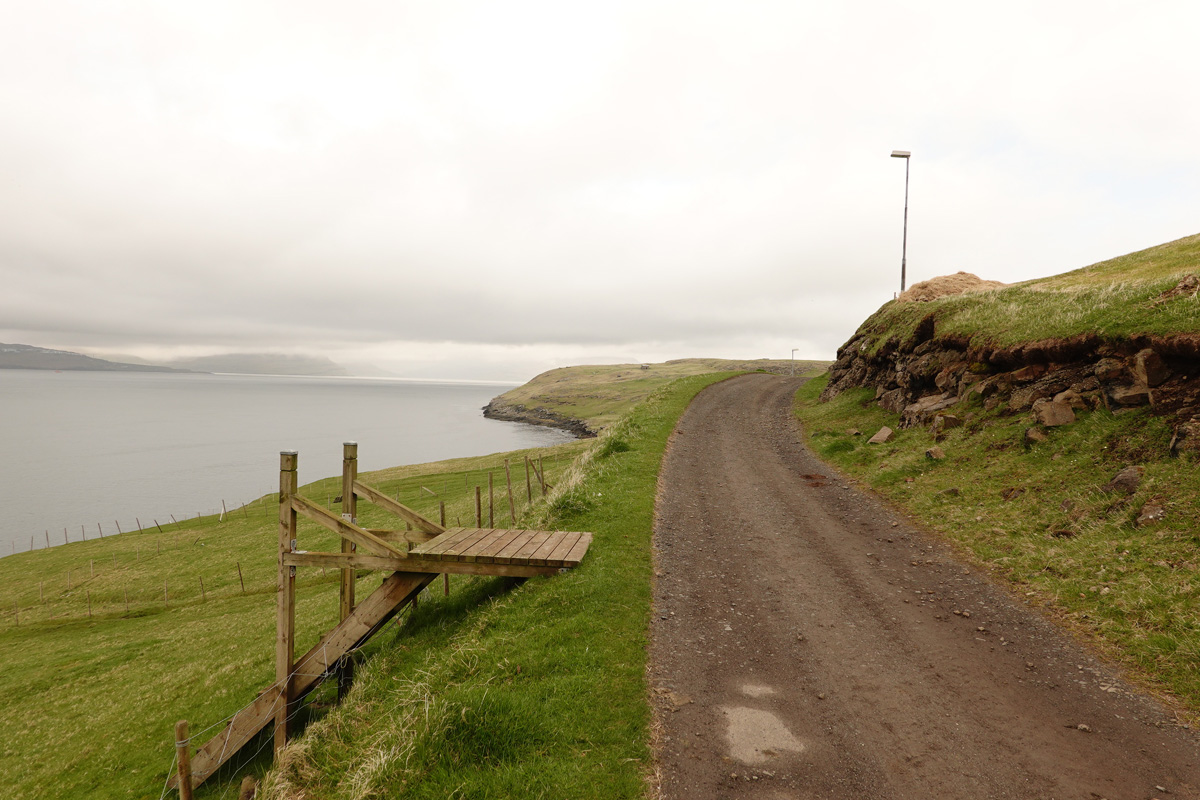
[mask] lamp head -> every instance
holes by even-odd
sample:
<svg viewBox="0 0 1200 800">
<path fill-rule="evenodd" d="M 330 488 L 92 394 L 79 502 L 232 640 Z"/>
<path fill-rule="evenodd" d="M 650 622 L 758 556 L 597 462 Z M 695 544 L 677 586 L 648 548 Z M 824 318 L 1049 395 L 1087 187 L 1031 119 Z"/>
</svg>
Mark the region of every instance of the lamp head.
<svg viewBox="0 0 1200 800">
<path fill-rule="evenodd" d="M 911 155 L 910 151 L 893 150 L 890 157 L 897 158 L 903 158 L 908 159 Z"/>
</svg>

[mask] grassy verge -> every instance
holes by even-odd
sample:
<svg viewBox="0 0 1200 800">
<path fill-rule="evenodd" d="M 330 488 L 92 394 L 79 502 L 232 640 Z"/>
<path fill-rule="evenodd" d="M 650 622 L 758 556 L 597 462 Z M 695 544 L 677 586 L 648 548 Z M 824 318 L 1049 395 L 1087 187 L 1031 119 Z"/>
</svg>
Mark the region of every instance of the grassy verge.
<svg viewBox="0 0 1200 800">
<path fill-rule="evenodd" d="M 808 381 L 797 396 L 797 411 L 813 451 L 908 512 L 918 522 L 958 543 L 970 557 L 1012 584 L 1019 592 L 1046 605 L 1130 670 L 1144 685 L 1176 696 L 1194 717 L 1200 710 L 1200 583 L 1197 572 L 1200 561 L 1200 471 L 1186 456 L 1174 460 L 1167 455 L 1170 431 L 1164 421 L 1141 410 L 1112 414 L 1104 410 L 1081 413 L 1076 424 L 1047 430 L 1050 440 L 1026 446 L 1022 433 L 1032 423 L 1028 415 L 987 415 L 977 408 L 966 415 L 967 425 L 949 431 L 939 444 L 948 457 L 934 461 L 924 453 L 935 441 L 925 429 L 899 430 L 893 442 L 869 446 L 865 440 L 883 424 L 898 429 L 898 418 L 874 404 L 874 389 L 849 390 L 826 404 L 816 401 L 826 379 Z M 1143 481 L 1132 497 L 1100 488 L 1126 465 L 1145 466 Z M 1149 502 L 1166 508 L 1165 519 L 1138 525 L 1136 519 Z M 851 427 L 862 430 L 860 437 L 848 434 Z"/>
<path fill-rule="evenodd" d="M 681 359 L 657 364 L 590 365 L 558 368 L 539 375 L 527 383 L 496 398 L 502 405 L 531 409 L 542 408 L 567 418 L 584 421 L 592 430 L 599 430 L 619 419 L 631 406 L 645 399 L 665 385 L 680 378 L 718 372 L 763 370 L 780 374 L 818 374 L 828 366 L 828 362 L 776 360 L 765 359 L 737 361 L 720 359 Z"/>
<path fill-rule="evenodd" d="M 0 560 L 0 698 L 0 784 L 5 798 L 159 798 L 173 755 L 173 726 L 177 719 L 189 719 L 194 735 L 229 716 L 273 680 L 276 504 L 271 495 L 221 518 L 212 517 L 15 555 Z M 551 483 L 559 483 L 588 442 L 574 442 L 554 447 L 366 473 L 363 479 L 436 520 L 439 502 L 446 501 L 448 522 L 474 523 L 474 486 L 483 485 L 485 502 L 488 471 L 495 475 L 498 525 L 507 523 L 503 457 L 511 458 L 518 507 L 528 513 L 522 456 L 542 457 Z M 297 652 L 302 652 L 336 621 L 336 575 L 302 572 L 298 593 Z M 299 536 L 309 549 L 335 547 L 332 535 L 304 520 Z M 339 478 L 306 485 L 301 492 L 323 504 L 341 491 Z M 359 520 L 372 527 L 395 527 L 396 519 L 363 503 Z M 363 573 L 357 590 L 361 598 L 377 586 L 380 576 Z M 199 796 L 224 796 L 229 786 L 217 778 Z M 317 694 L 306 716 L 318 717 L 326 696 Z M 455 577 L 451 587 L 462 590 L 468 579 Z M 265 757 L 250 766 L 265 770 Z"/>
<path fill-rule="evenodd" d="M 645 674 L 647 633 L 650 608 L 651 540 L 657 475 L 668 436 L 694 394 L 723 375 L 684 378 L 659 391 L 595 440 L 529 524 L 596 533 L 592 548 L 581 567 L 558 576 L 517 584 L 499 579 L 473 579 L 448 598 L 436 597 L 420 606 L 401 628 L 385 635 L 345 703 L 314 724 L 290 748 L 264 785 L 265 797 L 386 798 L 614 798 L 642 796 L 650 761 Z"/>
</svg>

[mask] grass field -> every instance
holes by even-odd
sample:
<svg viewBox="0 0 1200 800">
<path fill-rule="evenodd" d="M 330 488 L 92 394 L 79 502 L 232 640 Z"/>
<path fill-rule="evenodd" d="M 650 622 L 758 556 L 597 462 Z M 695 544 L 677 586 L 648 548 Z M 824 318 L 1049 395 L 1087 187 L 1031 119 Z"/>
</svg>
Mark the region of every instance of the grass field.
<svg viewBox="0 0 1200 800">
<path fill-rule="evenodd" d="M 223 521 L 214 517 L 77 543 L 0 558 L 0 662 L 6 666 L 0 676 L 0 784 L 5 798 L 159 798 L 173 758 L 174 721 L 187 718 L 197 739 L 203 729 L 221 722 L 273 681 L 277 508 L 273 495 L 230 513 Z M 364 475 L 363 479 L 436 520 L 439 501 L 446 500 L 448 521 L 474 524 L 474 486 L 483 485 L 486 504 L 487 472 L 494 473 L 498 524 L 507 523 L 503 457 L 512 459 L 518 506 L 528 514 L 522 456 L 541 457 L 553 484 L 589 444 L 576 441 L 550 448 L 391 469 Z M 302 652 L 337 621 L 337 576 L 301 572 L 298 591 L 297 652 Z M 334 545 L 333 535 L 303 520 L 300 537 L 310 550 Z M 325 504 L 340 490 L 340 477 L 303 486 L 302 493 Z M 396 519 L 363 502 L 359 520 L 371 527 L 395 527 Z M 214 778 L 199 796 L 224 797 L 229 786 Z M 362 574 L 357 591 L 361 598 L 379 583 L 379 575 Z M 456 593 L 472 582 L 457 576 L 451 582 Z M 329 698 L 319 692 L 311 698 L 318 705 Z M 427 591 L 442 591 L 440 580 Z"/>
<path fill-rule="evenodd" d="M 362 478 L 434 519 L 444 499 L 449 524 L 474 522 L 474 487 L 495 475 L 498 525 L 508 524 L 502 459 L 511 458 L 521 526 L 594 531 L 598 538 L 581 568 L 556 577 L 525 582 L 454 576 L 448 598 L 439 579 L 418 604 L 362 648 L 359 677 L 347 702 L 335 708 L 331 684 L 308 696 L 298 720 L 306 729 L 268 780 L 267 796 L 337 797 L 640 797 L 649 761 L 644 652 L 649 606 L 650 541 L 657 471 L 667 436 L 694 393 L 719 376 L 696 376 L 661 388 L 599 438 L 538 450 L 377 471 Z M 7 668 L 0 677 L 0 778 L 6 798 L 160 798 L 172 763 L 174 721 L 187 718 L 197 745 L 273 680 L 277 507 L 271 495 L 228 514 L 0 558 L 0 660 Z M 302 570 L 298 583 L 296 652 L 302 652 L 337 621 L 337 574 Z M 235 797 L 242 775 L 268 773 L 271 743 L 265 735 L 197 792 L 199 798 Z M 524 454 L 541 456 L 554 489 L 546 500 L 525 498 Z M 300 492 L 337 510 L 340 477 L 304 485 Z M 334 536 L 302 519 L 299 537 L 305 549 L 336 549 Z M 396 519 L 361 502 L 358 519 L 366 527 L 395 527 Z M 381 576 L 363 572 L 357 581 L 359 598 L 374 590 Z"/>
<path fill-rule="evenodd" d="M 1168 458 L 1169 426 L 1143 409 L 1114 415 L 1105 410 L 1082 412 L 1075 424 L 1046 430 L 1050 440 L 1026 446 L 1022 435 L 1031 422 L 1027 415 L 998 416 L 971 409 L 965 426 L 949 430 L 940 445 L 947 455 L 943 461 L 926 458 L 925 450 L 935 444 L 931 433 L 919 428 L 899 430 L 897 416 L 878 407 L 873 389 L 849 390 L 823 405 L 816 400 L 826 379 L 808 381 L 798 395 L 797 410 L 812 449 L 857 481 L 879 492 L 921 524 L 956 542 L 967 556 L 1046 608 L 1130 670 L 1140 683 L 1178 698 L 1194 720 L 1200 711 L 1200 546 L 1200 465 L 1186 456 Z M 1143 465 L 1146 473 L 1137 492 L 1131 497 L 1101 489 L 1119 469 L 1131 464 Z M 1165 520 L 1138 525 L 1135 520 L 1147 502 L 1166 508 Z M 885 424 L 898 430 L 893 442 L 868 446 L 867 438 Z"/>
<path fill-rule="evenodd" d="M 517 584 L 499 579 L 476 580 L 449 598 L 433 597 L 384 643 L 361 673 L 347 701 L 316 723 L 286 752 L 282 766 L 268 776 L 265 797 L 380 798 L 641 798 L 650 764 L 647 692 L 645 674 L 650 595 L 652 525 L 657 476 L 666 440 L 694 393 L 723 375 L 684 378 L 653 394 L 630 415 L 611 425 L 561 480 L 549 500 L 531 519 L 531 526 L 594 531 L 596 538 L 582 566 L 567 573 Z"/>
<path fill-rule="evenodd" d="M 794 370 L 797 375 L 819 374 L 828 366 L 828 362 L 776 360 L 681 359 L 657 364 L 590 365 L 559 368 L 541 374 L 522 386 L 505 393 L 496 399 L 507 405 L 529 408 L 544 408 L 566 417 L 584 421 L 594 430 L 599 430 L 615 421 L 633 405 L 650 396 L 654 391 L 679 378 L 718 372 L 763 370 L 785 375 Z"/>
<path fill-rule="evenodd" d="M 1166 335 L 1197 333 L 1197 321 L 1200 317 L 1200 297 L 1182 297 L 1156 304 L 1159 295 L 1175 286 L 1187 274 L 1200 274 L 1200 234 L 1055 276 L 1017 284 L 998 290 L 950 296 L 927 302 L 887 304 L 863 323 L 858 332 L 866 335 L 865 351 L 873 354 L 890 341 L 903 342 L 910 338 L 927 315 L 934 315 L 936 336 L 960 336 L 974 344 L 1003 347 L 1026 342 L 1093 334 L 1113 340 L 1135 334 Z"/>
</svg>

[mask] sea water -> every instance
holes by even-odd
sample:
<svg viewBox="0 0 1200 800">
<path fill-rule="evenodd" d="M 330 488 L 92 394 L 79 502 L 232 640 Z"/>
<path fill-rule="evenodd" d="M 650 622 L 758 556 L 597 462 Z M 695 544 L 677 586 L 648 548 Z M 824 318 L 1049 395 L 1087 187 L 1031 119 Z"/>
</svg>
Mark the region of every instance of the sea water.
<svg viewBox="0 0 1200 800">
<path fill-rule="evenodd" d="M 359 471 L 554 444 L 572 438 L 559 430 L 482 418 L 481 407 L 512 385 L 347 378 L 16 370 L 0 369 L 0 556 L 59 544 L 116 532 L 167 520 L 230 510 L 278 489 L 279 451 L 298 450 L 300 484 L 341 473 L 342 442 L 358 441 Z"/>
</svg>

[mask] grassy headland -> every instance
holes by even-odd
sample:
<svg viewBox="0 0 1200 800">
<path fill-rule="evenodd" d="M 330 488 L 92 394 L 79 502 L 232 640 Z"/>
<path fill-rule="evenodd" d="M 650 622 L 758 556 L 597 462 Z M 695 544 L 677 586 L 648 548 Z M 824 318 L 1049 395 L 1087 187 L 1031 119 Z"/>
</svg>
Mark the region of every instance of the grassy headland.
<svg viewBox="0 0 1200 800">
<path fill-rule="evenodd" d="M 693 358 L 650 364 L 593 365 L 558 368 L 541 374 L 525 384 L 499 396 L 489 406 L 489 415 L 568 427 L 573 420 L 583 423 L 583 429 L 594 434 L 615 421 L 633 405 L 650 396 L 654 391 L 679 378 L 718 372 L 741 371 L 764 371 L 782 374 L 813 375 L 823 371 L 829 362 L 760 359 L 743 361 Z"/>
</svg>

